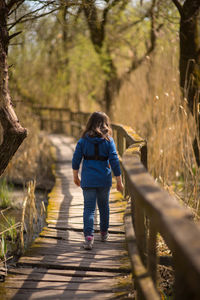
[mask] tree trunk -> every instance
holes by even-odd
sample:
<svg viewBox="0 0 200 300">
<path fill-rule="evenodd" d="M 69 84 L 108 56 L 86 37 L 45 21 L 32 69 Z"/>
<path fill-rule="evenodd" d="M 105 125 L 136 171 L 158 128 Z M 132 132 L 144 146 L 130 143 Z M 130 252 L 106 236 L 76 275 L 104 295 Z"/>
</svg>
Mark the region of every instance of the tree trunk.
<svg viewBox="0 0 200 300">
<path fill-rule="evenodd" d="M 106 80 L 104 90 L 104 96 L 105 110 L 108 115 L 112 118 L 113 107 L 114 99 L 117 95 L 118 94 L 120 89 L 121 81 L 117 76 L 113 76 L 115 77 L 110 77 L 110 78 Z"/>
<path fill-rule="evenodd" d="M 104 95 L 103 98 L 104 107 L 107 114 L 112 118 L 113 105 L 115 96 L 119 93 L 121 82 L 121 81 L 117 73 L 117 70 L 110 55 L 109 49 L 107 47 L 106 56 L 105 53 L 100 55 L 101 64 L 103 67 L 103 71 L 105 75 Z"/>
<path fill-rule="evenodd" d="M 182 8 L 181 18 L 180 25 L 180 85 L 184 93 L 184 97 L 188 100 L 188 106 L 191 112 L 196 118 L 198 110 L 198 104 L 200 101 L 200 48 L 199 27 L 198 20 L 199 18 L 200 4 L 199 0 L 186 0 Z"/>
<path fill-rule="evenodd" d="M 3 173 L 9 162 L 16 151 L 21 144 L 24 139 L 27 135 L 27 130 L 21 126 L 13 108 L 9 91 L 8 86 L 8 71 L 7 56 L 8 52 L 9 36 L 7 28 L 8 8 L 4 0 L 0 2 L 0 120 L 3 130 L 3 140 L 0 146 L 0 175 Z"/>
<path fill-rule="evenodd" d="M 188 102 L 188 106 L 190 111 L 194 117 L 196 122 L 197 128 L 198 133 L 193 142 L 193 148 L 196 160 L 197 165 L 200 166 L 200 153 L 199 148 L 200 132 L 199 115 L 200 93 L 200 48 L 199 25 L 199 20 L 200 4 L 199 0 L 186 0 L 180 12 L 181 13 L 180 28 L 180 85 L 183 92 L 184 98 L 186 98 Z"/>
</svg>

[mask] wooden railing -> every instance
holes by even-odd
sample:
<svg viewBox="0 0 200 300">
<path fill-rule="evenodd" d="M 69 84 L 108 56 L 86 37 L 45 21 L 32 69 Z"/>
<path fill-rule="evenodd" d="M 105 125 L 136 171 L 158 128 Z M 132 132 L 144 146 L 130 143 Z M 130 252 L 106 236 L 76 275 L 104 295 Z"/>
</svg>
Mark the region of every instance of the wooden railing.
<svg viewBox="0 0 200 300">
<path fill-rule="evenodd" d="M 50 133 L 64 133 L 71 136 L 75 136 L 78 137 L 82 128 L 82 127 L 86 122 L 90 114 L 89 113 L 79 112 L 73 112 L 69 109 L 65 108 L 45 107 L 35 106 L 32 109 L 38 118 L 40 125 L 40 129 L 46 131 Z"/>
<path fill-rule="evenodd" d="M 137 299 L 156 300 L 162 298 L 157 287 L 157 269 L 160 259 L 157 254 L 158 233 L 162 237 L 170 250 L 175 277 L 174 294 L 173 299 L 180 300 L 195 300 L 200 299 L 200 231 L 196 224 L 193 222 L 191 213 L 180 205 L 177 201 L 158 185 L 153 178 L 147 171 L 147 143 L 135 133 L 130 127 L 114 124 L 112 124 L 113 134 L 120 158 L 123 172 L 123 179 L 125 187 L 124 192 L 128 204 L 125 216 L 125 224 L 126 238 L 135 286 L 137 293 Z M 65 131 L 61 131 L 78 138 L 89 114 L 81 113 L 73 113 L 69 110 L 66 110 L 68 117 L 64 122 Z M 51 120 L 43 121 L 41 123 L 43 129 L 48 129 L 44 126 Z M 50 109 L 51 115 L 54 110 Z M 60 124 L 61 119 L 56 124 Z M 43 109 L 47 112 L 47 108 Z M 54 122 L 52 117 L 51 122 Z"/>
<path fill-rule="evenodd" d="M 172 261 L 175 279 L 174 292 L 173 299 L 185 299 L 189 300 L 196 299 L 200 299 L 200 231 L 196 224 L 193 222 L 191 213 L 179 204 L 178 201 L 171 196 L 157 184 L 151 175 L 147 172 L 147 149 L 146 142 L 140 138 L 129 128 L 118 125 L 114 125 L 114 130 L 117 136 L 116 140 L 118 149 L 121 148 L 123 172 L 124 174 L 125 190 L 129 200 L 126 214 L 125 215 L 125 227 L 126 237 L 130 259 L 132 264 L 132 269 L 136 284 L 138 299 L 146 299 L 151 300 L 161 299 L 157 289 L 157 267 L 160 260 L 157 254 L 157 248 L 158 234 L 162 236 L 172 254 Z"/>
</svg>

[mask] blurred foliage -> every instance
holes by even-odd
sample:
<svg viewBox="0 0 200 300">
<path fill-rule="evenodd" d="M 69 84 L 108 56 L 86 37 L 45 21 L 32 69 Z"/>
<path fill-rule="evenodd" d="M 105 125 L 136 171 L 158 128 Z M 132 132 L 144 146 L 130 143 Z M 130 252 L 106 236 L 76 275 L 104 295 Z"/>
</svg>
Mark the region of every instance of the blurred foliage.
<svg viewBox="0 0 200 300">
<path fill-rule="evenodd" d="M 68 10 L 64 19 L 61 10 L 41 19 L 37 19 L 33 22 L 17 24 L 14 31 L 22 31 L 22 34 L 11 42 L 9 55 L 10 73 L 10 86 L 11 90 L 18 93 L 17 98 L 20 98 L 27 103 L 35 103 L 44 105 L 61 106 L 90 111 L 102 105 L 101 101 L 106 78 L 110 73 L 110 67 L 109 60 L 112 59 L 116 66 L 119 74 L 123 74 L 127 70 L 134 59 L 138 59 L 145 51 L 148 46 L 149 40 L 150 21 L 148 13 L 150 7 L 151 1 L 146 1 L 142 7 L 138 1 L 130 2 L 122 10 L 120 0 L 119 4 L 113 7 L 109 12 L 105 29 L 105 37 L 103 46 L 100 57 L 95 51 L 90 38 L 90 34 L 83 12 L 77 16 L 77 11 L 75 7 Z M 170 16 L 177 17 L 177 12 L 170 0 L 158 5 L 157 11 L 156 22 L 165 27 L 159 34 L 159 42 L 167 45 L 167 41 L 164 43 L 166 31 L 168 31 L 168 35 L 174 35 L 177 26 L 168 26 Z M 102 18 L 103 3 L 102 6 L 98 6 L 99 19 Z M 23 7 L 27 10 L 31 8 Z"/>
</svg>

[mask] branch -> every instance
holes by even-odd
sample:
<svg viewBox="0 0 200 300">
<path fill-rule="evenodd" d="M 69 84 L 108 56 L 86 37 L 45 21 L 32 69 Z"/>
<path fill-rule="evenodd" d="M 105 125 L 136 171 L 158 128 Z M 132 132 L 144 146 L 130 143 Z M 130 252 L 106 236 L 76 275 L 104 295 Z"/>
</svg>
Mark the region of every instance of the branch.
<svg viewBox="0 0 200 300">
<path fill-rule="evenodd" d="M 196 17 L 199 13 L 200 7 L 200 1 L 198 0 L 193 0 L 191 3 L 191 0 L 185 0 L 185 1 L 182 8 L 185 13 L 186 11 L 186 16 L 187 14 L 188 18 L 190 18 L 196 15 Z"/>
<path fill-rule="evenodd" d="M 8 0 L 7 8 L 10 10 L 15 4 L 19 4 L 17 3 L 22 1 L 20 0 L 11 0 L 9 2 Z"/>
<path fill-rule="evenodd" d="M 183 8 L 179 1 L 177 0 L 172 0 L 172 1 L 177 8 L 181 16 L 182 16 L 183 12 Z"/>
<path fill-rule="evenodd" d="M 108 6 L 104 9 L 101 23 L 101 30 L 100 30 L 101 32 L 102 40 L 104 40 L 105 34 L 105 26 L 107 22 L 107 17 L 108 13 L 110 10 L 111 9 L 119 3 L 121 2 L 120 0 L 116 0 L 114 1 L 107 5 Z M 124 0 L 122 4 L 121 10 L 123 9 L 123 5 L 124 6 L 128 3 L 127 0 Z M 108 1 L 107 2 L 108 4 Z"/>
<path fill-rule="evenodd" d="M 82 6 L 79 6 L 77 13 L 74 20 L 74 24 L 77 24 L 78 19 L 83 10 Z"/>
<path fill-rule="evenodd" d="M 20 22 L 20 23 L 24 23 L 29 21 L 33 21 L 40 18 L 48 15 L 54 12 L 59 10 L 59 8 L 56 8 L 46 13 L 38 15 L 39 16 L 34 16 L 23 20 L 21 21 Z"/>
<path fill-rule="evenodd" d="M 9 8 L 9 13 L 8 16 L 9 16 L 14 12 L 22 5 L 25 0 L 21 0 L 21 1 L 19 1 L 16 3 L 16 7 L 15 8 L 11 10 L 12 6 Z M 10 11 L 11 10 L 11 11 Z"/>
<path fill-rule="evenodd" d="M 22 33 L 22 31 L 18 31 L 20 32 L 17 32 L 9 36 L 9 40 L 10 40 L 18 35 Z"/>
<path fill-rule="evenodd" d="M 42 10 L 48 6 L 50 4 L 47 4 L 43 6 L 34 10 L 35 11 L 31 11 L 24 15 L 19 18 L 13 23 L 8 24 L 8 26 L 11 26 L 8 29 L 8 31 L 12 29 L 16 24 L 20 22 L 21 23 L 31 20 L 41 17 L 45 16 L 52 13 L 53 12 L 59 9 L 59 8 L 54 9 L 49 12 L 41 14 L 42 15 L 32 17 L 28 19 L 25 18 L 29 16 L 33 15 L 38 12 Z M 53 3 L 52 1 L 51 3 Z M 25 19 L 24 21 L 23 19 L 24 19 Z"/>
<path fill-rule="evenodd" d="M 149 13 L 146 13 L 146 14 L 141 17 L 141 18 L 137 20 L 132 22 L 133 23 L 128 23 L 123 27 L 120 28 L 118 32 L 119 33 L 121 33 L 134 26 L 135 26 L 140 23 L 147 17 L 149 16 Z"/>
<path fill-rule="evenodd" d="M 144 55 L 138 59 L 136 59 L 134 58 L 129 69 L 125 73 L 122 77 L 122 81 L 130 75 L 133 71 L 139 67 L 154 50 L 156 46 L 157 36 L 158 31 L 161 29 L 162 25 L 159 25 L 156 29 L 155 26 L 155 13 L 156 1 L 158 0 L 153 0 L 151 7 L 149 12 L 151 21 L 150 36 L 150 44 L 146 51 Z"/>
</svg>

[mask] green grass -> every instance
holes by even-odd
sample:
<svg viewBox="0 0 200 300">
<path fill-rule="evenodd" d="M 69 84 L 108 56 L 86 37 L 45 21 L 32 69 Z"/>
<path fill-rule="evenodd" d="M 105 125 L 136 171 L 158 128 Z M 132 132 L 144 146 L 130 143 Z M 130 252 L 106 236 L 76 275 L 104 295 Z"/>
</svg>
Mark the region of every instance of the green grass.
<svg viewBox="0 0 200 300">
<path fill-rule="evenodd" d="M 12 242 L 13 244 L 16 240 L 17 236 L 17 229 L 15 227 L 11 227 L 13 228 L 10 228 L 7 234 L 7 236 Z M 14 226 L 16 223 L 16 221 L 14 217 L 10 217 L 9 221 L 10 225 L 10 226 Z"/>
<path fill-rule="evenodd" d="M 4 215 L 4 218 L 7 223 L 6 225 L 3 225 L 3 230 L 0 236 L 0 259 L 3 260 L 7 258 L 8 251 L 9 253 L 12 248 L 14 244 L 14 246 L 18 243 L 17 238 L 18 240 L 18 234 L 16 221 L 14 217 L 5 217 Z"/>
<path fill-rule="evenodd" d="M 10 206 L 11 206 L 11 199 L 10 194 L 12 191 L 12 186 L 10 185 L 8 185 L 7 180 L 4 178 L 0 180 L 0 208 L 4 209 Z"/>
</svg>

